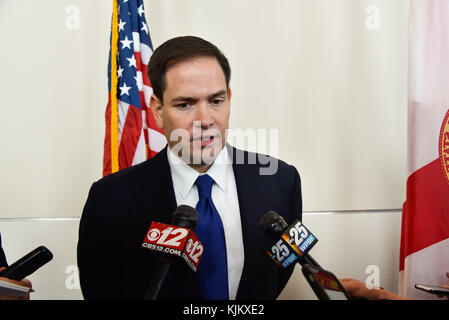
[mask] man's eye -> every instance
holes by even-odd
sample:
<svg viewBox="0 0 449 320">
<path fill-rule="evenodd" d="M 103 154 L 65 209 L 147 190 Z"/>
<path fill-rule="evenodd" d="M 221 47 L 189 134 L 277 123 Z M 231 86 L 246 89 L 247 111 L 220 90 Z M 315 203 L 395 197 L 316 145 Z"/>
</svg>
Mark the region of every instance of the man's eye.
<svg viewBox="0 0 449 320">
<path fill-rule="evenodd" d="M 185 109 L 189 107 L 189 103 L 180 103 L 178 104 L 177 104 L 174 106 L 180 109 Z"/>
<path fill-rule="evenodd" d="M 223 101 L 223 99 L 214 99 L 211 101 L 212 105 L 220 105 Z"/>
</svg>

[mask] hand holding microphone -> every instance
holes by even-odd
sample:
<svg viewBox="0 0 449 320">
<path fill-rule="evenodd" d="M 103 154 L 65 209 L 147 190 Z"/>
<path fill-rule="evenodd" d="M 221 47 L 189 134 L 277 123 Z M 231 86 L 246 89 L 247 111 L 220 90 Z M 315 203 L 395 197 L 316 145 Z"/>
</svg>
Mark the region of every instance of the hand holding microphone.
<svg viewBox="0 0 449 320">
<path fill-rule="evenodd" d="M 22 281 L 12 280 L 8 278 L 0 276 L 0 281 L 4 281 L 5 282 L 10 283 L 13 285 L 21 286 L 22 287 L 26 287 L 30 288 L 30 291 L 23 294 L 24 295 L 13 294 L 15 295 L 0 293 L 0 300 L 29 300 L 30 298 L 30 292 L 32 287 L 32 283 L 27 279 L 26 278 L 21 280 Z M 3 267 L 1 269 L 0 267 L 0 272 L 4 271 L 7 268 Z"/>
<path fill-rule="evenodd" d="M 29 253 L 11 265 L 5 268 L 0 268 L 0 280 L 6 283 L 6 287 L 0 285 L 0 300 L 12 299 L 29 300 L 29 293 L 32 292 L 32 285 L 30 281 L 24 278 L 33 273 L 42 266 L 49 262 L 53 257 L 53 253 L 44 246 L 40 246 Z M 23 287 L 27 287 L 30 289 L 25 293 L 18 289 L 23 289 Z M 15 286 L 19 286 L 19 288 L 9 287 L 8 284 Z"/>
</svg>

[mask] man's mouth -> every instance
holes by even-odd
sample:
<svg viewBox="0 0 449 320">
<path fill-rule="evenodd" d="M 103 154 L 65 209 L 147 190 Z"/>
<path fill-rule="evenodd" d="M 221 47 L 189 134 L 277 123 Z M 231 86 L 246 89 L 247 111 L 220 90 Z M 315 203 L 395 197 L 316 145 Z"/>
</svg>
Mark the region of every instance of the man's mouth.
<svg viewBox="0 0 449 320">
<path fill-rule="evenodd" d="M 193 142 L 196 143 L 200 142 L 201 147 L 207 146 L 208 145 L 214 142 L 215 138 L 215 136 L 204 136 L 200 137 L 192 139 Z"/>
</svg>

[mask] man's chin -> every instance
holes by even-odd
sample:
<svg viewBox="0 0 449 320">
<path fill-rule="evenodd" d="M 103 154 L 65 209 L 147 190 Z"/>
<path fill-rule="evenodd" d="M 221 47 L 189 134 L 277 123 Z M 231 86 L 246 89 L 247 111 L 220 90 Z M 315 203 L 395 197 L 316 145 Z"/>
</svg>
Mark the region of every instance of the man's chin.
<svg viewBox="0 0 449 320">
<path fill-rule="evenodd" d="M 212 164 L 216 159 L 220 153 L 223 148 L 223 143 L 215 141 L 214 143 L 208 144 L 205 146 L 196 145 L 191 143 L 188 147 L 185 145 L 182 146 L 178 145 L 172 146 L 171 150 L 179 157 L 182 161 L 191 166 L 207 166 Z"/>
<path fill-rule="evenodd" d="M 197 152 L 193 151 L 192 156 L 191 158 L 190 156 L 191 164 L 196 165 L 210 165 L 215 161 L 219 154 L 221 150 L 222 149 L 215 148 L 211 145 L 207 145 L 209 146 L 202 147 L 200 152 L 196 151 Z"/>
</svg>

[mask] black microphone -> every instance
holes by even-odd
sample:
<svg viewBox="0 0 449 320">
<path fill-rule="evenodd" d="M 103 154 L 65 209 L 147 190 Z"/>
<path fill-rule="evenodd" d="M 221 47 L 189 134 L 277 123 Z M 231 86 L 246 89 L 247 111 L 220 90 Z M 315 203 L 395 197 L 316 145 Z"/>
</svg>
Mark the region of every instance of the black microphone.
<svg viewBox="0 0 449 320">
<path fill-rule="evenodd" d="M 2 271 L 0 272 L 0 276 L 8 278 L 14 280 L 20 281 L 29 275 L 33 273 L 38 269 L 53 259 L 53 255 L 49 249 L 44 246 L 40 246 L 35 249 Z"/>
<path fill-rule="evenodd" d="M 193 232 L 198 221 L 199 213 L 192 207 L 185 205 L 181 205 L 176 208 L 172 216 L 171 225 L 155 222 L 152 223 L 142 245 L 142 247 L 156 252 L 159 256 L 157 264 L 151 280 L 144 297 L 145 300 L 156 300 L 160 290 L 169 272 L 174 266 L 178 264 L 180 259 L 185 262 L 192 271 L 195 273 L 204 249 L 201 243 Z"/>
<path fill-rule="evenodd" d="M 281 267 L 286 268 L 294 262 L 298 262 L 302 266 L 306 264 L 322 269 L 318 262 L 309 255 L 308 252 L 318 240 L 316 238 L 299 220 L 296 220 L 290 227 L 286 222 L 279 214 L 274 211 L 270 210 L 259 220 L 259 229 L 264 232 L 265 235 L 275 243 L 266 253 Z"/>
</svg>

